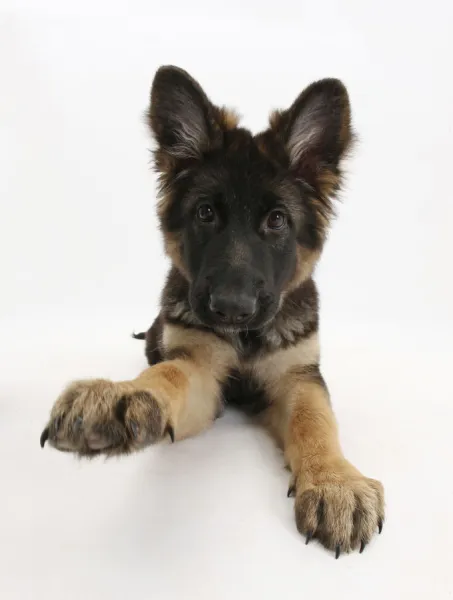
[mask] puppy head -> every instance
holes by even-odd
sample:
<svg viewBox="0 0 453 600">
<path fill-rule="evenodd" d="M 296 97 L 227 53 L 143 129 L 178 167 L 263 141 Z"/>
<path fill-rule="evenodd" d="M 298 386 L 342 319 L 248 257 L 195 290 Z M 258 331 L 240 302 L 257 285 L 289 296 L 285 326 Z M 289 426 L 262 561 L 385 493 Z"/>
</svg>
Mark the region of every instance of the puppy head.
<svg viewBox="0 0 453 600">
<path fill-rule="evenodd" d="M 174 264 L 189 281 L 191 307 L 207 326 L 235 329 L 259 329 L 275 315 L 285 294 L 311 276 L 322 248 L 333 212 L 332 201 L 341 183 L 340 164 L 351 144 L 352 138 L 348 95 L 342 83 L 334 79 L 325 79 L 314 83 L 304 90 L 289 109 L 272 113 L 268 130 L 255 136 L 239 126 L 235 113 L 214 105 L 196 81 L 184 71 L 167 65 L 157 71 L 152 86 L 148 122 L 157 144 L 155 152 L 155 165 L 160 177 L 160 199 L 158 211 L 167 252 Z"/>
</svg>

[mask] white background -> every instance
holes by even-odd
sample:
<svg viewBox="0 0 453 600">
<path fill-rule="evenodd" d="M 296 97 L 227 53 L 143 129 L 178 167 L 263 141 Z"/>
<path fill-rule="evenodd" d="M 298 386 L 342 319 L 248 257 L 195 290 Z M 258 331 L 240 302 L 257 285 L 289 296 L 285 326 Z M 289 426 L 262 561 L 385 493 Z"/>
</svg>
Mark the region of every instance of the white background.
<svg viewBox="0 0 453 600">
<path fill-rule="evenodd" d="M 336 2 L 186 2 L 3 0 L 0 5 L 0 335 L 0 596 L 8 600 L 48 599 L 185 598 L 380 598 L 441 599 L 453 597 L 451 390 L 453 288 L 451 276 L 453 212 L 451 163 L 453 156 L 452 2 L 448 1 Z M 167 266 L 155 220 L 155 178 L 149 167 L 150 141 L 142 119 L 156 67 L 171 63 L 187 69 L 200 81 L 214 102 L 235 106 L 253 131 L 265 127 L 270 109 L 288 106 L 307 83 L 327 75 L 341 78 L 348 87 L 360 141 L 349 167 L 348 185 L 317 276 L 321 292 L 323 361 L 347 456 L 368 475 L 384 480 L 388 517 L 383 533 L 363 553 L 335 559 L 315 543 L 306 547 L 293 524 L 292 501 L 286 499 L 287 475 L 270 439 L 239 415 L 229 413 L 201 437 L 171 446 L 163 445 L 126 460 L 84 463 L 38 446 L 39 435 L 58 391 L 72 378 L 102 376 L 116 379 L 134 377 L 145 365 L 142 344 L 128 338 L 132 329 L 146 329 L 154 317 Z"/>
</svg>

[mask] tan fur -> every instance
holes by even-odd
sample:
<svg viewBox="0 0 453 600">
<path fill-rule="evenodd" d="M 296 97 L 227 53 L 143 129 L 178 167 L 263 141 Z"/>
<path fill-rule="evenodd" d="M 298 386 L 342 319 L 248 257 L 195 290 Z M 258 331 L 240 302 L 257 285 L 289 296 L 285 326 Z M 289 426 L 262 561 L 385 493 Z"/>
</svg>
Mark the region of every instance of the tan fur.
<svg viewBox="0 0 453 600">
<path fill-rule="evenodd" d="M 231 130 L 237 127 L 239 123 L 240 118 L 236 111 L 232 109 L 225 107 L 217 108 L 216 106 L 217 110 L 217 120 L 221 128 L 226 131 Z"/>
<path fill-rule="evenodd" d="M 157 213 L 158 217 L 162 219 L 165 215 L 166 212 L 171 204 L 172 200 L 171 194 L 163 192 L 161 192 L 159 196 L 159 200 L 157 206 Z M 171 239 L 170 232 L 165 231 L 165 242 L 167 239 Z"/>
<path fill-rule="evenodd" d="M 180 236 L 174 233 L 166 232 L 164 235 L 164 245 L 165 251 L 167 255 L 170 259 L 173 265 L 177 267 L 179 271 L 189 278 L 189 274 L 183 262 L 181 254 L 181 245 Z"/>
<path fill-rule="evenodd" d="M 155 169 L 159 174 L 159 180 L 161 184 L 165 185 L 165 177 L 161 176 L 170 172 L 175 168 L 176 162 L 174 158 L 166 152 L 159 149 L 154 150 L 154 161 Z"/>
<path fill-rule="evenodd" d="M 165 181 L 166 183 L 165 175 L 173 170 L 175 163 L 175 159 L 166 153 L 157 151 L 155 157 L 159 172 L 164 175 L 161 179 L 162 188 L 157 208 L 157 213 L 160 218 L 164 216 L 172 201 L 172 196 L 170 192 L 166 191 Z M 189 279 L 189 274 L 183 262 L 181 255 L 181 242 L 180 237 L 177 233 L 164 231 L 164 242 L 165 252 L 175 266 Z M 228 131 L 236 128 L 239 122 L 239 116 L 234 110 L 224 107 L 219 108 L 215 107 L 215 120 L 223 131 Z"/>
<path fill-rule="evenodd" d="M 339 442 L 336 422 L 332 412 L 326 387 L 313 375 L 311 370 L 302 366 L 312 364 L 311 359 L 316 359 L 318 352 L 317 340 L 313 337 L 306 346 L 302 343 L 297 353 L 293 348 L 277 354 L 273 362 L 261 363 L 261 379 L 265 385 L 270 398 L 271 405 L 261 419 L 277 439 L 284 450 L 286 460 L 292 472 L 292 480 L 296 495 L 295 511 L 298 530 L 310 537 L 315 534 L 328 547 L 334 549 L 338 547 L 347 552 L 369 542 L 375 530 L 384 518 L 383 488 L 379 482 L 365 477 L 344 458 Z"/>
<path fill-rule="evenodd" d="M 280 378 L 292 367 L 298 365 L 310 365 L 319 363 L 319 340 L 318 333 L 316 332 L 306 338 L 302 339 L 299 343 L 284 349 L 265 355 L 252 363 L 252 371 L 258 382 L 266 387 L 271 387 L 275 382 L 279 382 Z"/>
<path fill-rule="evenodd" d="M 279 110 L 275 110 L 270 113 L 269 118 L 269 124 L 271 128 L 272 129 L 276 131 L 278 130 L 280 124 L 282 113 L 283 112 Z"/>
<path fill-rule="evenodd" d="M 182 349 L 188 349 L 193 361 L 203 367 L 212 374 L 214 378 L 220 381 L 225 377 L 229 369 L 236 367 L 238 362 L 237 354 L 230 344 L 212 333 L 194 329 L 188 329 L 179 325 L 165 324 L 163 334 L 163 346 L 166 352 Z"/>
<path fill-rule="evenodd" d="M 166 212 L 170 206 L 172 201 L 172 197 L 170 193 L 162 192 L 159 197 L 159 200 L 157 206 L 157 213 L 158 217 L 162 219 L 164 217 Z M 170 239 L 177 240 L 176 236 L 170 232 L 165 231 L 165 240 Z"/>
<path fill-rule="evenodd" d="M 297 288 L 312 275 L 321 254 L 321 250 L 312 250 L 299 245 L 297 249 L 297 259 L 295 271 L 285 291 L 285 294 Z"/>
<path fill-rule="evenodd" d="M 340 187 L 340 163 L 353 139 L 347 93 L 340 82 L 320 82 L 321 88 L 331 99 L 331 109 L 341 117 L 340 127 L 323 112 L 324 106 L 301 95 L 288 111 L 275 111 L 270 117 L 270 129 L 255 137 L 256 146 L 284 174 L 268 183 L 304 225 L 307 214 L 311 219 L 310 237 L 296 237 L 314 249 L 298 246 L 295 273 L 281 295 L 278 313 L 258 331 L 217 330 L 219 336 L 204 328 L 181 285 L 192 278 L 185 268 L 181 254 L 182 232 L 166 231 L 177 178 L 185 176 L 197 161 L 201 164 L 207 152 L 222 150 L 243 160 L 250 154 L 247 134 L 238 128 L 239 116 L 231 110 L 213 106 L 196 81 L 178 68 L 162 67 L 154 81 L 148 122 L 159 144 L 153 156 L 160 183 L 158 213 L 164 236 L 165 250 L 173 265 L 162 299 L 162 311 L 146 335 L 146 352 L 150 366 L 133 380 L 117 382 L 98 379 L 70 383 L 55 403 L 40 441 L 43 447 L 47 439 L 55 448 L 82 456 L 127 454 L 165 439 L 182 439 L 200 432 L 212 423 L 222 406 L 222 394 L 234 401 L 243 388 L 253 408 L 263 409 L 259 418 L 280 443 L 291 472 L 291 491 L 295 493 L 295 513 L 298 530 L 309 538 L 315 536 L 329 549 L 348 551 L 368 543 L 377 527 L 381 529 L 384 516 L 383 485 L 365 477 L 344 458 L 340 445 L 336 421 L 330 405 L 329 394 L 319 369 L 318 308 L 316 287 L 310 278 L 319 258 L 333 212 L 330 200 Z M 231 263 L 246 263 L 250 260 L 247 247 L 237 241 L 227 257 Z"/>
<path fill-rule="evenodd" d="M 232 346 L 210 333 L 167 324 L 164 328 L 163 337 L 163 345 L 166 352 L 178 350 L 189 350 L 189 358 L 178 361 L 178 366 L 185 375 L 190 385 L 185 396 L 183 405 L 175 423 L 175 435 L 178 440 L 197 433 L 212 423 L 219 409 L 221 398 L 221 386 L 229 371 L 237 366 L 237 355 Z M 160 366 L 151 367 L 149 371 Z"/>
<path fill-rule="evenodd" d="M 237 355 L 231 346 L 213 334 L 167 324 L 163 332 L 163 345 L 166 352 L 180 353 L 181 357 L 162 362 L 145 370 L 134 380 L 114 383 L 106 380 L 92 380 L 75 382 L 66 389 L 53 407 L 49 426 L 59 423 L 49 441 L 59 449 L 84 453 L 101 450 L 111 454 L 124 450 L 133 422 L 138 428 L 139 435 L 126 447 L 130 451 L 162 439 L 169 426 L 178 440 L 198 433 L 211 424 L 219 410 L 221 398 L 221 385 L 229 370 L 237 366 Z M 115 411 L 119 401 L 125 402 L 124 427 L 116 421 Z M 79 417 L 83 425 L 75 436 L 73 424 Z"/>
<path fill-rule="evenodd" d="M 324 169 L 318 173 L 317 179 L 320 191 L 324 198 L 328 198 L 334 195 L 340 183 L 340 178 L 335 173 L 328 169 Z M 327 229 L 329 218 L 324 218 L 324 224 Z M 323 215 L 322 206 L 319 214 Z"/>
<path fill-rule="evenodd" d="M 132 382 L 115 382 L 99 379 L 72 382 L 63 392 L 53 406 L 49 423 L 49 442 L 58 449 L 76 452 L 82 455 L 95 451 L 103 451 L 109 454 L 137 450 L 154 441 L 161 438 L 164 432 L 164 423 L 159 406 L 151 395 L 136 388 Z M 128 434 L 132 423 L 137 424 L 139 431 L 130 444 L 128 442 Z M 124 402 L 124 425 L 118 421 L 116 411 L 120 402 Z"/>
<path fill-rule="evenodd" d="M 310 539 L 315 534 L 327 548 L 350 551 L 369 542 L 376 528 L 381 526 L 384 516 L 383 488 L 379 482 L 365 477 L 344 458 L 339 442 L 336 422 L 330 406 L 328 393 L 318 369 L 319 353 L 318 334 L 314 333 L 293 346 L 273 352 L 240 365 L 236 352 L 230 344 L 209 332 L 166 324 L 162 336 L 163 353 L 176 357 L 146 369 L 134 380 L 115 383 L 103 380 L 75 382 L 66 389 L 54 405 L 48 429 L 50 443 L 59 449 L 89 455 L 99 452 L 114 454 L 137 450 L 162 439 L 170 429 L 178 440 L 200 432 L 212 423 L 219 409 L 222 386 L 231 370 L 236 369 L 251 376 L 264 388 L 270 404 L 260 418 L 275 436 L 284 450 L 286 461 L 292 472 L 292 481 L 296 496 L 295 509 L 297 528 Z M 118 406 L 122 406 L 122 417 L 118 417 Z M 82 424 L 77 429 L 78 418 Z"/>
</svg>

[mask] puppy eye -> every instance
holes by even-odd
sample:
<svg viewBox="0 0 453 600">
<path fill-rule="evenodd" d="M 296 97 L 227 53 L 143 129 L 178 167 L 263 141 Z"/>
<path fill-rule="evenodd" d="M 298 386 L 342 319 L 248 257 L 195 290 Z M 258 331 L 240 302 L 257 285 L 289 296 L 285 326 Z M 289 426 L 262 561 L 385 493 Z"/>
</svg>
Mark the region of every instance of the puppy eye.
<svg viewBox="0 0 453 600">
<path fill-rule="evenodd" d="M 197 212 L 197 219 L 203 223 L 211 223 L 213 222 L 215 218 L 215 214 L 213 208 L 208 204 L 203 204 L 198 207 Z"/>
<path fill-rule="evenodd" d="M 267 222 L 267 228 L 274 230 L 279 230 L 283 228 L 286 223 L 286 216 L 282 211 L 278 210 L 274 210 L 268 215 Z"/>
</svg>

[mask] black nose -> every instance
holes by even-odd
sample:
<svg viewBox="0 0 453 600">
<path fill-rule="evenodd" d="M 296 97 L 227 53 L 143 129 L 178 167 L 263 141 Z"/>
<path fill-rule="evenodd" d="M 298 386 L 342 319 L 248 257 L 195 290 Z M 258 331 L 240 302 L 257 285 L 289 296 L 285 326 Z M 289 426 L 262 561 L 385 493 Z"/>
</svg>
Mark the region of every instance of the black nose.
<svg viewBox="0 0 453 600">
<path fill-rule="evenodd" d="M 255 297 L 244 294 L 229 293 L 224 291 L 211 293 L 209 307 L 214 316 L 223 323 L 237 324 L 246 322 L 255 314 L 257 307 L 257 301 Z"/>
</svg>

